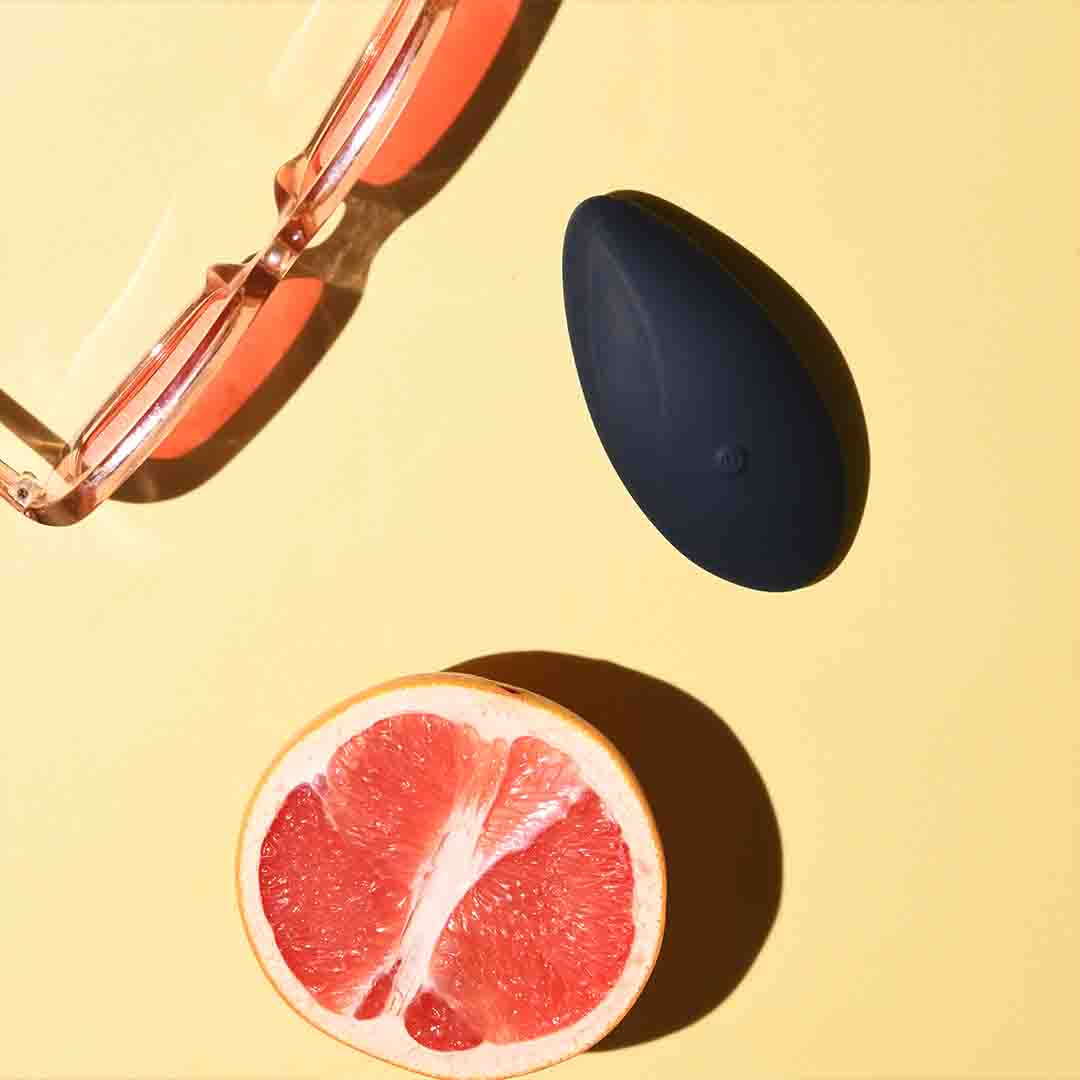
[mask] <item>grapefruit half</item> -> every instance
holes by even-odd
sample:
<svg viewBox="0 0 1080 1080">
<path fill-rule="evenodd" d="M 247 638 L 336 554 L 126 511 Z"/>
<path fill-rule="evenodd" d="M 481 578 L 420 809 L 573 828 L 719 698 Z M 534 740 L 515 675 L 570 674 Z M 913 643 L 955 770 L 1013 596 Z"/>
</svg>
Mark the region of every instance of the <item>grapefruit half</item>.
<svg viewBox="0 0 1080 1080">
<path fill-rule="evenodd" d="M 262 968 L 287 1003 L 319 1029 L 376 1057 L 427 1075 L 450 1078 L 506 1078 L 549 1065 L 587 1049 L 614 1027 L 639 995 L 655 964 L 663 932 L 666 886 L 663 853 L 651 813 L 635 777 L 614 747 L 585 721 L 547 699 L 469 675 L 439 674 L 395 680 L 350 699 L 316 721 L 269 768 L 249 805 L 238 850 L 237 883 L 245 929 Z"/>
</svg>

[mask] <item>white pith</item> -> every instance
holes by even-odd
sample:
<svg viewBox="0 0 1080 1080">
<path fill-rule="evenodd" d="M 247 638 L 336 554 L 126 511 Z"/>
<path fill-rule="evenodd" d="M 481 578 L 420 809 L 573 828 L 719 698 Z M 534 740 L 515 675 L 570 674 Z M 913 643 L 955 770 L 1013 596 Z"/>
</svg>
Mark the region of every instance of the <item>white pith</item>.
<svg viewBox="0 0 1080 1080">
<path fill-rule="evenodd" d="M 459 902 L 474 882 L 484 874 L 494 860 L 480 857 L 476 850 L 486 816 L 496 792 L 493 788 L 489 801 L 480 807 L 474 804 L 455 814 L 447 826 L 440 844 L 429 866 L 422 873 L 413 897 L 418 896 L 402 937 L 398 952 L 400 967 L 393 981 L 393 991 L 386 1008 L 387 1013 L 400 1014 L 426 982 L 432 955 L 442 930 Z M 363 999 L 373 980 L 358 993 L 357 1004 Z"/>
<path fill-rule="evenodd" d="M 394 686 L 353 704 L 301 739 L 286 753 L 256 796 L 242 837 L 239 879 L 241 907 L 252 941 L 267 972 L 292 1006 L 312 1023 L 345 1042 L 417 1072 L 450 1078 L 511 1076 L 553 1063 L 590 1046 L 608 1030 L 636 997 L 654 962 L 663 923 L 663 862 L 647 812 L 643 812 L 641 796 L 617 759 L 594 733 L 571 722 L 538 699 L 478 688 L 474 680 L 456 682 L 453 676 L 440 676 L 438 681 Z M 381 1017 L 360 1021 L 320 1006 L 286 966 L 276 946 L 261 903 L 258 868 L 261 841 L 290 790 L 322 773 L 336 748 L 384 717 L 407 712 L 431 712 L 455 723 L 469 724 L 486 740 L 535 736 L 574 759 L 586 784 L 599 794 L 607 811 L 620 827 L 630 852 L 634 876 L 634 943 L 627 964 L 610 993 L 595 1009 L 573 1025 L 541 1038 L 507 1045 L 484 1044 L 467 1051 L 441 1052 L 422 1047 L 406 1033 L 401 1015 L 414 993 L 425 984 L 430 957 L 442 927 L 469 885 L 485 870 L 473 852 L 486 809 L 474 808 L 466 819 L 458 819 L 428 869 L 424 888 L 403 937 L 393 999 Z M 367 991 L 358 987 L 358 1002 Z"/>
</svg>

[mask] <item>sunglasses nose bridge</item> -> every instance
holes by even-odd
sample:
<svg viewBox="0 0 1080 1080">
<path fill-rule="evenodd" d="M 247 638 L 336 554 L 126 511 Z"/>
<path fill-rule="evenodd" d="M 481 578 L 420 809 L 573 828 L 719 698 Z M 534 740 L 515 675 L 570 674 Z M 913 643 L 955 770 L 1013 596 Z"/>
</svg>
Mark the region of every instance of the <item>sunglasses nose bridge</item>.
<svg viewBox="0 0 1080 1080">
<path fill-rule="evenodd" d="M 299 199 L 300 183 L 308 164 L 308 157 L 306 153 L 300 153 L 283 164 L 277 171 L 274 178 L 274 192 L 275 202 L 281 219 L 289 215 Z"/>
<path fill-rule="evenodd" d="M 274 238 L 265 250 L 257 265 L 276 282 L 283 278 L 299 256 L 306 244 L 303 230 L 294 222 L 289 222 Z"/>
</svg>

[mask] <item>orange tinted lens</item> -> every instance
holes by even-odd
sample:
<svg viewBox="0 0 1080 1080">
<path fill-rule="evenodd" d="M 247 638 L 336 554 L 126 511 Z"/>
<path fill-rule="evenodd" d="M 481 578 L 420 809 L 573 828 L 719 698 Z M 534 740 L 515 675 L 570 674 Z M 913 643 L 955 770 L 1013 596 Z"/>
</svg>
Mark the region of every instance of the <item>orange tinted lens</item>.
<svg viewBox="0 0 1080 1080">
<path fill-rule="evenodd" d="M 229 360 L 213 379 L 171 433 L 156 449 L 152 456 L 152 460 L 172 460 L 191 452 L 218 432 L 244 405 L 276 367 L 291 347 L 307 323 L 321 296 L 323 287 L 319 280 L 310 278 L 288 278 L 276 287 L 245 334 L 239 339 Z"/>
<path fill-rule="evenodd" d="M 506 38 L 522 5 L 522 0 L 459 0 L 444 34 L 398 121 L 363 174 L 363 180 L 371 184 L 384 185 L 397 181 L 416 166 L 448 130 L 476 90 Z"/>
</svg>

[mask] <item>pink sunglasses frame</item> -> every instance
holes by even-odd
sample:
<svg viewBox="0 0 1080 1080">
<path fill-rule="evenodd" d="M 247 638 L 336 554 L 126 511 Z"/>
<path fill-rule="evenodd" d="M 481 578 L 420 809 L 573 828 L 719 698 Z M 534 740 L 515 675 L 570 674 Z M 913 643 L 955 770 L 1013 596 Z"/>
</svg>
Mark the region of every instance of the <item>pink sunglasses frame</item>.
<svg viewBox="0 0 1080 1080">
<path fill-rule="evenodd" d="M 458 0 L 393 0 L 306 149 L 281 167 L 275 176 L 275 194 L 279 215 L 275 235 L 262 251 L 240 264 L 212 265 L 202 292 L 180 315 L 67 446 L 44 484 L 31 473 L 19 473 L 0 460 L 0 499 L 31 520 L 52 526 L 76 523 L 105 501 L 161 444 L 224 365 L 276 287 L 364 173 L 404 109 L 446 29 Z"/>
</svg>

